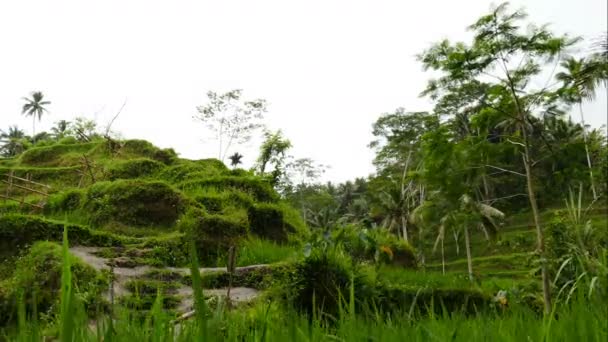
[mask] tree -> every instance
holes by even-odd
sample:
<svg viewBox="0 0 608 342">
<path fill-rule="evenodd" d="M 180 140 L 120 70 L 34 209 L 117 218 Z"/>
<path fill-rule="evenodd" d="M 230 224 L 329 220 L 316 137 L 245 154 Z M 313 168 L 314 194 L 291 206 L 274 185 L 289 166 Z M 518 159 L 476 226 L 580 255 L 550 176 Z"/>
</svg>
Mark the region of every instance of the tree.
<svg viewBox="0 0 608 342">
<path fill-rule="evenodd" d="M 235 167 L 242 163 L 242 161 L 243 155 L 242 155 L 237 152 L 236 152 L 229 157 L 229 158 L 231 161 L 231 165 L 234 169 Z"/>
<path fill-rule="evenodd" d="M 69 121 L 63 120 L 59 120 L 61 121 L 56 122 L 54 127 L 51 128 L 51 132 L 54 138 L 57 140 L 61 139 L 72 134 L 70 127 L 71 127 L 71 123 Z"/>
<path fill-rule="evenodd" d="M 0 146 L 0 155 L 7 157 L 12 157 L 21 153 L 24 151 L 27 143 L 27 137 L 24 131 L 20 129 L 16 126 L 10 126 L 7 132 L 0 130 L 0 143 L 2 143 L 2 146 Z"/>
<path fill-rule="evenodd" d="M 598 199 L 594 183 L 592 164 L 588 149 L 586 128 L 582 104 L 584 100 L 594 100 L 598 84 L 595 77 L 588 77 L 585 73 L 585 65 L 589 63 L 585 58 L 579 59 L 571 57 L 564 60 L 561 65 L 565 70 L 557 74 L 555 78 L 563 83 L 562 91 L 568 101 L 578 105 L 581 121 L 583 138 L 584 140 L 587 163 L 589 170 L 590 184 L 594 200 Z"/>
<path fill-rule="evenodd" d="M 292 147 L 291 142 L 283 136 L 280 130 L 273 133 L 269 131 L 264 132 L 265 138 L 260 148 L 260 154 L 257 160 L 257 165 L 258 171 L 261 175 L 265 175 L 266 169 L 269 164 L 273 165 L 272 177 L 275 184 L 284 172 L 283 167 L 285 160 L 287 150 Z"/>
<path fill-rule="evenodd" d="M 218 157 L 222 162 L 234 142 L 241 144 L 250 140 L 254 131 L 262 126 L 261 121 L 266 110 L 267 102 L 262 99 L 247 101 L 241 99 L 243 90 L 237 89 L 221 94 L 211 91 L 207 92 L 208 103 L 197 107 L 198 114 L 195 118 L 207 124 L 208 128 L 216 134 L 219 144 Z"/>
<path fill-rule="evenodd" d="M 24 97 L 23 99 L 25 103 L 22 108 L 22 114 L 27 116 L 31 116 L 33 120 L 33 127 L 32 136 L 35 136 L 35 128 L 36 116 L 40 122 L 42 115 L 48 111 L 45 106 L 52 104 L 50 101 L 45 101 L 43 93 L 39 91 L 31 92 L 31 98 Z"/>
<path fill-rule="evenodd" d="M 578 40 L 562 36 L 556 36 L 547 30 L 546 26 L 530 28 L 524 32 L 519 24 L 527 15 L 522 11 L 509 12 L 506 4 L 502 4 L 490 13 L 483 16 L 469 27 L 474 36 L 472 44 L 457 43 L 453 44 L 446 40 L 432 47 L 419 56 L 426 68 L 440 71 L 444 74 L 438 79 L 430 82 L 425 93 L 440 101 L 454 102 L 459 111 L 474 109 L 473 113 L 482 110 L 491 110 L 515 121 L 517 129 L 515 134 L 506 138 L 519 147 L 525 171 L 526 185 L 537 234 L 538 250 L 542 263 L 543 293 L 546 314 L 551 312 L 550 282 L 546 264 L 543 230 L 539 214 L 534 183 L 533 167 L 535 163 L 531 150 L 530 124 L 533 113 L 546 113 L 554 111 L 559 104 L 553 92 L 546 88 L 533 89 L 531 80 L 541 74 L 543 68 L 548 62 L 555 61 L 558 55 Z"/>
</svg>

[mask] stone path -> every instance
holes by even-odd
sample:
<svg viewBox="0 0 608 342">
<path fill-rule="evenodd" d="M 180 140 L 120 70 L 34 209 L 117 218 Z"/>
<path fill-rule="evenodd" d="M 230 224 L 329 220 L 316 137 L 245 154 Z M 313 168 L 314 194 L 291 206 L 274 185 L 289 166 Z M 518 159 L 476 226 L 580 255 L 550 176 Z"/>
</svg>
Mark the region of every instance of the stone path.
<svg viewBox="0 0 608 342">
<path fill-rule="evenodd" d="M 184 268 L 167 267 L 161 268 L 144 265 L 133 265 L 133 267 L 126 267 L 121 265 L 129 263 L 122 260 L 119 267 L 113 267 L 113 271 L 115 278 L 113 285 L 114 295 L 116 298 L 130 294 L 129 290 L 126 288 L 126 284 L 131 280 L 143 277 L 148 273 L 152 271 L 159 270 L 171 271 L 183 275 L 190 275 L 190 268 Z M 118 258 L 112 259 L 99 256 L 96 254 L 102 249 L 95 247 L 77 246 L 70 248 L 70 252 L 97 270 L 110 270 L 113 260 L 115 264 Z M 231 289 L 231 300 L 236 303 L 245 303 L 253 300 L 259 296 L 260 292 L 256 289 L 244 287 L 235 287 Z M 192 295 L 193 291 L 191 287 L 182 284 L 176 291 L 181 301 L 177 308 L 178 312 L 183 313 L 192 310 L 193 303 L 193 299 Z M 227 288 L 221 288 L 219 289 L 203 289 L 205 296 L 221 297 L 225 297 L 227 293 Z M 200 273 L 209 272 L 226 272 L 226 267 L 219 267 L 215 268 L 200 268 Z M 237 270 L 243 270 L 267 267 L 267 265 L 250 265 L 252 266 L 237 267 Z M 109 299 L 109 290 L 105 297 Z"/>
</svg>

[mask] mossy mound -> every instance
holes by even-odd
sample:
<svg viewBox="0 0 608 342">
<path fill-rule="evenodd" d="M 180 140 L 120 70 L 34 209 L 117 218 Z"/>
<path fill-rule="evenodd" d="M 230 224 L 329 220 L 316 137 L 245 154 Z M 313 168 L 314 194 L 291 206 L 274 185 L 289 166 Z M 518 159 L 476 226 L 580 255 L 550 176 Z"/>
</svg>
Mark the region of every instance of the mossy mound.
<svg viewBox="0 0 608 342">
<path fill-rule="evenodd" d="M 107 179 L 111 180 L 122 179 L 130 179 L 146 177 L 151 177 L 165 166 L 162 163 L 148 158 L 138 158 L 136 159 L 120 161 L 111 164 L 106 168 Z"/>
<path fill-rule="evenodd" d="M 259 177 L 250 176 L 246 177 L 232 176 L 215 176 L 217 177 L 203 178 L 185 181 L 180 184 L 180 188 L 187 192 L 195 192 L 201 189 L 210 188 L 220 191 L 230 188 L 247 193 L 253 197 L 256 201 L 263 202 L 276 202 L 279 200 L 279 196 L 268 181 Z"/>
<path fill-rule="evenodd" d="M 166 183 L 157 181 L 129 180 L 119 180 L 112 182 L 100 182 L 90 187 L 84 200 L 83 209 L 89 215 L 91 223 L 96 226 L 101 226 L 112 222 L 126 225 L 152 227 L 164 227 L 173 225 L 184 210 L 185 205 L 183 197 L 179 192 Z"/>
<path fill-rule="evenodd" d="M 20 164 L 25 165 L 41 167 L 42 166 L 73 166 L 79 164 L 81 156 L 90 152 L 100 144 L 99 142 L 93 142 L 89 143 L 69 144 L 56 144 L 48 146 L 30 148 L 19 157 Z"/>
<path fill-rule="evenodd" d="M 273 204 L 258 204 L 249 208 L 248 213 L 248 217 L 250 225 L 250 231 L 257 236 L 277 242 L 286 242 L 291 234 L 296 233 L 296 228 L 290 224 L 286 222 L 282 208 Z"/>
<path fill-rule="evenodd" d="M 4 297 L 4 301 L 0 303 L 0 323 L 10 323 L 12 316 L 16 311 L 20 291 L 22 290 L 27 310 L 32 309 L 34 298 L 38 313 L 58 313 L 58 305 L 60 297 L 61 280 L 63 259 L 62 248 L 59 244 L 51 242 L 37 242 L 30 249 L 28 253 L 16 262 L 16 267 L 12 277 L 0 284 L 0 297 Z M 88 312 L 95 312 L 99 308 L 103 309 L 104 304 L 102 295 L 107 289 L 109 282 L 107 276 L 97 271 L 70 254 L 70 260 L 72 279 L 77 296 L 81 300 Z"/>
<path fill-rule="evenodd" d="M 132 158 L 143 157 L 155 160 L 167 165 L 173 164 L 177 159 L 177 153 L 172 149 L 160 149 L 149 142 L 144 140 L 133 139 L 122 142 L 120 149 L 121 158 L 127 159 Z"/>
<path fill-rule="evenodd" d="M 7 214 L 0 217 L 0 260 L 3 255 L 13 255 L 24 248 L 36 241 L 43 240 L 61 241 L 65 223 L 50 220 L 35 216 L 16 214 Z M 99 246 L 112 246 L 121 245 L 126 241 L 122 238 L 109 233 L 96 231 L 77 225 L 69 224 L 67 227 L 72 242 L 77 244 Z"/>
</svg>

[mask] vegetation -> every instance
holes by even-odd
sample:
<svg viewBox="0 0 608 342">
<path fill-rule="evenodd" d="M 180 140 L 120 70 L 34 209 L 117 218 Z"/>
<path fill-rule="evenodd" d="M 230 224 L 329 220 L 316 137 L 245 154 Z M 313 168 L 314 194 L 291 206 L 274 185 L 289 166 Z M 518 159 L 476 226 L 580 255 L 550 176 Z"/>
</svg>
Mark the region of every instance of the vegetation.
<svg viewBox="0 0 608 342">
<path fill-rule="evenodd" d="M 599 87 L 608 83 L 605 44 L 581 57 L 568 54 L 580 38 L 556 35 L 545 26 L 528 25 L 526 14 L 502 4 L 470 25 L 471 42 L 440 41 L 418 55 L 418 61 L 435 76 L 421 93 L 435 104 L 431 111 L 406 112 L 402 107 L 380 116 L 372 125 L 375 174 L 339 184 L 318 181 L 327 167 L 309 159 L 290 156 L 291 142 L 280 130 L 263 132 L 256 164 L 249 170 L 241 169 L 243 154 L 230 154 L 230 168 L 223 163 L 233 146 L 250 140 L 262 124 L 266 100 L 243 101 L 241 89 L 221 94 L 210 90 L 196 117 L 215 133 L 219 147 L 218 159 L 191 160 L 180 158 L 174 150 L 158 148 L 146 140 L 124 140 L 84 118 L 57 121 L 50 133 L 32 131 L 31 137 L 14 125 L 0 134 L 0 340 L 139 340 L 146 341 L 219 340 L 360 341 L 425 340 L 560 341 L 565 340 L 606 341 L 608 259 L 607 204 L 608 148 L 603 130 L 585 126 L 581 104 L 594 98 Z M 51 102 L 35 91 L 23 107 L 23 113 L 39 119 Z M 574 123 L 567 114 L 578 106 L 581 124 Z"/>
</svg>

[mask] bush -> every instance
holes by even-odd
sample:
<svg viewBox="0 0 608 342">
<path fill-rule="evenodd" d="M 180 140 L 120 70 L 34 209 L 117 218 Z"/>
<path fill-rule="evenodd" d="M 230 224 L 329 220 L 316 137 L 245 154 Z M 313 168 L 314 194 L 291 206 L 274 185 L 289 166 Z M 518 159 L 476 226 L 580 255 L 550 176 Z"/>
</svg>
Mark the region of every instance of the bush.
<svg viewBox="0 0 608 342">
<path fill-rule="evenodd" d="M 249 208 L 248 212 L 248 216 L 250 227 L 250 231 L 255 235 L 278 242 L 286 242 L 290 234 L 294 233 L 295 229 L 284 221 L 283 213 L 278 206 L 271 204 L 258 204 Z"/>
<path fill-rule="evenodd" d="M 152 175 L 163 168 L 163 164 L 157 161 L 146 158 L 140 158 L 118 162 L 113 164 L 106 170 L 108 179 L 112 180 L 121 179 L 127 179 L 138 178 Z"/>
<path fill-rule="evenodd" d="M 320 312 L 337 317 L 341 307 L 348 307 L 348 300 L 352 281 L 354 280 L 353 286 L 357 298 L 365 298 L 373 301 L 373 282 L 353 267 L 351 259 L 347 255 L 337 252 L 326 253 L 316 252 L 303 260 L 294 264 L 292 268 L 284 273 L 285 279 L 282 291 L 286 297 L 298 311 L 304 312 L 310 315 Z"/>
<path fill-rule="evenodd" d="M 8 303 L 8 310 L 16 311 L 18 290 L 25 290 L 26 308 L 30 309 L 32 305 L 32 292 L 36 292 L 35 296 L 38 313 L 58 313 L 63 258 L 62 253 L 62 248 L 59 244 L 51 242 L 37 242 L 32 246 L 27 255 L 17 261 L 14 275 L 9 282 L 10 286 L 7 293 Z M 77 295 L 82 299 L 89 312 L 94 312 L 96 308 L 103 304 L 102 294 L 106 290 L 109 283 L 107 277 L 97 271 L 90 266 L 85 264 L 77 258 L 70 255 L 72 278 Z"/>
<path fill-rule="evenodd" d="M 184 209 L 184 201 L 181 194 L 170 186 L 163 182 L 135 180 L 119 180 L 112 182 L 101 182 L 94 185 L 90 188 L 85 199 L 84 208 L 90 215 L 91 223 L 98 226 L 109 222 L 117 222 L 128 225 L 141 226 L 166 226 L 174 224 Z"/>
<path fill-rule="evenodd" d="M 333 235 L 337 243 L 341 244 L 354 260 L 359 261 L 374 261 L 386 264 L 390 264 L 404 267 L 413 268 L 417 267 L 415 250 L 406 242 L 382 229 L 366 229 L 355 226 L 346 226 L 335 231 Z"/>
</svg>

